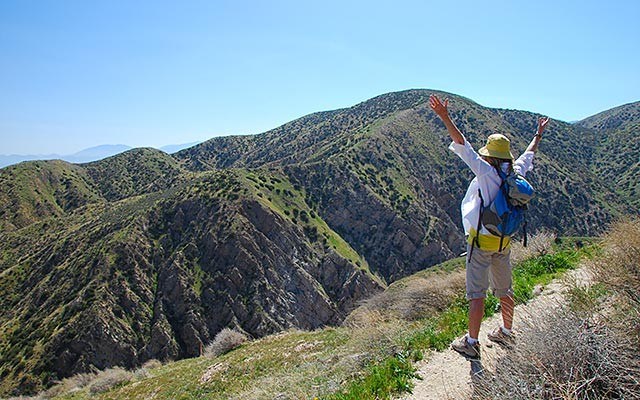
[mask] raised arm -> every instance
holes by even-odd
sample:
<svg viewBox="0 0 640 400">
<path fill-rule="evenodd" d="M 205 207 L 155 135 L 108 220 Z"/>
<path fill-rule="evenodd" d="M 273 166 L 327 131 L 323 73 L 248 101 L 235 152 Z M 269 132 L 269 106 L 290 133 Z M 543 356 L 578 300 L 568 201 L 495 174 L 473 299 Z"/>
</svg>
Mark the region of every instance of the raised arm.
<svg viewBox="0 0 640 400">
<path fill-rule="evenodd" d="M 432 94 L 429 99 L 430 106 L 440 118 L 444 123 L 453 142 L 460 144 L 464 144 L 465 140 L 463 135 L 453 122 L 449 116 L 447 108 L 448 104 L 448 99 L 445 99 L 443 104 L 438 97 Z"/>
<path fill-rule="evenodd" d="M 538 148 L 539 143 L 542 137 L 542 134 L 550 121 L 549 117 L 538 117 L 538 124 L 536 134 L 527 148 L 526 151 L 536 152 Z"/>
</svg>

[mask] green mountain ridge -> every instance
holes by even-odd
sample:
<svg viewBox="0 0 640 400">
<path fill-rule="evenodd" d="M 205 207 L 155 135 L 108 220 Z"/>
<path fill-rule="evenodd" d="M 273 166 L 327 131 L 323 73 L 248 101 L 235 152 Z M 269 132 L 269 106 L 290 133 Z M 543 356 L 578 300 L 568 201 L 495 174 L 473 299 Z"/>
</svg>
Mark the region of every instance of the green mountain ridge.
<svg viewBox="0 0 640 400">
<path fill-rule="evenodd" d="M 3 319 L 2 332 L 3 383 L 18 380 L 23 390 L 37 389 L 40 385 L 32 376 L 48 379 L 52 371 L 59 377 L 113 365 L 132 367 L 149 358 L 172 359 L 196 356 L 214 333 L 226 326 L 234 326 L 257 337 L 295 326 L 310 329 L 339 322 L 362 294 L 375 292 L 381 286 L 355 252 L 308 208 L 304 208 L 302 198 L 285 179 L 239 170 L 201 172 L 188 182 L 164 191 L 141 195 L 114 202 L 95 204 L 66 217 L 53 217 L 5 234 L 6 246 L 2 246 L 2 292 L 8 294 L 2 298 Z M 40 249 L 30 255 L 24 248 Z M 294 212 L 301 221 L 294 224 Z M 25 243 L 23 236 L 34 240 Z"/>
<path fill-rule="evenodd" d="M 636 209 L 640 206 L 640 183 L 638 179 L 640 175 L 640 124 L 640 102 L 633 102 L 595 115 L 577 123 L 577 125 L 586 128 L 595 133 L 596 153 L 595 161 L 591 166 L 592 172 L 605 180 L 612 183 L 616 191 L 632 206 Z"/>
<path fill-rule="evenodd" d="M 119 365 L 131 368 L 153 358 L 164 360 L 196 356 L 221 328 L 233 327 L 257 338 L 292 327 L 309 329 L 338 324 L 361 301 L 396 280 L 460 254 L 465 245 L 459 225 L 459 203 L 472 175 L 448 149 L 448 135 L 426 102 L 431 92 L 450 97 L 452 116 L 476 149 L 492 131 L 507 132 L 516 151 L 525 149 L 535 127 L 536 115 L 524 111 L 489 109 L 460 96 L 425 90 L 411 90 L 379 96 L 350 108 L 311 114 L 259 135 L 216 138 L 171 155 L 152 149 L 135 149 L 100 161 L 79 165 L 59 161 L 23 163 L 0 170 L 0 201 L 0 270 L 2 294 L 0 320 L 0 394 L 34 392 L 54 381 L 77 373 Z M 534 172 L 530 176 L 539 194 L 528 219 L 531 230 L 547 228 L 563 234 L 591 235 L 600 232 L 609 220 L 628 213 L 638 213 L 638 205 L 627 201 L 629 194 L 598 174 L 614 170 L 598 164 L 611 149 L 606 140 L 593 147 L 596 137 L 637 136 L 633 120 L 606 131 L 554 121 L 542 144 Z M 632 168 L 636 147 L 622 147 L 619 162 Z"/>
</svg>

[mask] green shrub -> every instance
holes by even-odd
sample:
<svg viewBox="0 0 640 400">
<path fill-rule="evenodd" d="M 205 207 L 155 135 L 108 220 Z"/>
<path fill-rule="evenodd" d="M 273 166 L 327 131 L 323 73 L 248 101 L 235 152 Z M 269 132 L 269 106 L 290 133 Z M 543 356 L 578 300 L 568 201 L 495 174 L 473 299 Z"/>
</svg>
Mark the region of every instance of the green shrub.
<svg viewBox="0 0 640 400">
<path fill-rule="evenodd" d="M 374 400 L 388 398 L 393 394 L 411 391 L 413 386 L 412 380 L 416 377 L 414 363 L 416 355 L 403 352 L 387 359 L 381 364 L 371 367 L 367 376 L 353 383 L 345 390 L 327 397 L 327 400 Z"/>
</svg>

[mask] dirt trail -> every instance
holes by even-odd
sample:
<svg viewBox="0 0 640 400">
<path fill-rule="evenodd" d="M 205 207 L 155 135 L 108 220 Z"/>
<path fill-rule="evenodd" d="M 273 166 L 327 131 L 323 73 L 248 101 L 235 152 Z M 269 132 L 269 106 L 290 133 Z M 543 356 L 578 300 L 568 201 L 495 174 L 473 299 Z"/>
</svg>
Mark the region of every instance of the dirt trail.
<svg viewBox="0 0 640 400">
<path fill-rule="evenodd" d="M 498 313 L 482 322 L 480 337 L 482 348 L 482 363 L 470 362 L 450 349 L 432 353 L 417 365 L 418 369 L 417 374 L 424 379 L 414 381 L 415 387 L 412 394 L 403 396 L 398 400 L 456 400 L 469 399 L 473 390 L 473 380 L 478 379 L 475 373 L 483 368 L 489 371 L 494 371 L 496 361 L 505 349 L 488 341 L 486 334 L 501 324 L 501 317 Z M 529 315 L 549 315 L 562 304 L 564 300 L 563 295 L 568 287 L 567 282 L 578 282 L 583 285 L 589 281 L 585 268 L 580 268 L 569 272 L 562 278 L 554 281 L 542 289 L 541 293 L 528 303 L 517 306 L 515 310 L 514 321 L 514 329 L 525 328 Z"/>
</svg>

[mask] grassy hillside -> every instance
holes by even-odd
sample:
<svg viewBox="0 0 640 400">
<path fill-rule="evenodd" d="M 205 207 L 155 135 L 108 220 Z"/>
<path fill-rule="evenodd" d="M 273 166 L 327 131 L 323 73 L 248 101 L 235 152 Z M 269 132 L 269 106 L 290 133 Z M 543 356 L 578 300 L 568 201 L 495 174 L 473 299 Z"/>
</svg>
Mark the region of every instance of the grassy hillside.
<svg viewBox="0 0 640 400">
<path fill-rule="evenodd" d="M 640 207 L 640 183 L 638 179 L 640 175 L 640 118 L 640 101 L 621 106 L 595 115 L 577 123 L 576 125 L 589 129 L 595 137 L 595 161 L 591 167 L 593 172 L 603 181 L 610 182 L 618 193 L 626 199 L 636 212 Z"/>
<path fill-rule="evenodd" d="M 257 337 L 295 327 L 313 329 L 326 324 L 338 324 L 359 299 L 380 289 L 382 282 L 368 270 L 367 263 L 304 202 L 304 193 L 294 188 L 285 176 L 275 171 L 226 170 L 195 174 L 169 189 L 115 201 L 90 204 L 66 216 L 40 221 L 21 229 L 3 233 L 0 245 L 0 289 L 4 294 L 0 306 L 0 375 L 4 394 L 16 386 L 26 391 L 36 390 L 51 381 L 96 368 L 103 369 L 115 365 L 131 368 L 151 358 L 170 359 L 198 356 L 203 346 L 222 328 L 231 326 Z"/>
<path fill-rule="evenodd" d="M 21 228 L 37 221 L 47 218 L 61 216 L 72 210 L 87 204 L 104 201 L 97 187 L 82 167 L 62 161 L 35 161 L 20 164 L 0 169 L 0 201 L 2 205 L 0 209 L 0 230 L 5 231 Z"/>
<path fill-rule="evenodd" d="M 119 366 L 134 368 L 151 359 L 172 360 L 200 356 L 202 348 L 226 327 L 256 338 L 289 329 L 311 330 L 339 325 L 360 302 L 406 276 L 459 255 L 465 243 L 460 227 L 459 203 L 473 174 L 447 148 L 449 141 L 445 128 L 426 103 L 431 92 L 451 98 L 451 114 L 474 147 L 479 148 L 489 134 L 498 131 L 511 137 L 515 154 L 523 150 L 531 138 L 537 116 L 524 111 L 489 109 L 461 96 L 426 90 L 411 90 L 379 96 L 349 108 L 311 114 L 259 135 L 216 138 L 170 156 L 154 149 L 135 149 L 95 163 L 75 165 L 57 161 L 25 163 L 0 170 L 0 275 L 0 303 L 0 393 L 29 393 L 74 374 Z M 621 215 L 638 213 L 630 184 L 637 164 L 634 137 L 635 115 L 615 112 L 610 120 L 625 120 L 611 131 L 553 121 L 540 148 L 534 172 L 528 176 L 538 191 L 529 213 L 529 231 L 549 229 L 562 234 L 592 235 L 602 231 L 608 222 Z M 627 181 L 604 178 L 617 173 L 613 163 L 602 164 L 611 143 L 627 138 L 615 163 Z M 594 147 L 592 143 L 599 137 L 611 138 Z M 426 310 L 415 319 L 444 310 Z M 407 329 L 414 322 L 400 323 L 398 329 Z M 392 337 L 404 337 L 391 326 Z M 348 379 L 336 372 L 336 381 Z"/>
<path fill-rule="evenodd" d="M 387 398 L 389 394 L 409 390 L 412 373 L 412 362 L 422 357 L 423 353 L 446 347 L 451 339 L 466 328 L 466 306 L 461 297 L 464 285 L 463 259 L 455 259 L 442 265 L 399 280 L 382 293 L 369 300 L 350 315 L 342 326 L 311 331 L 292 330 L 247 343 L 221 356 L 195 358 L 127 373 L 111 370 L 92 377 L 80 376 L 67 380 L 48 393 L 58 399 L 117 399 L 121 398 L 140 399 L 152 396 L 156 398 L 265 399 L 297 399 L 301 398 L 352 399 Z M 566 250 L 539 258 L 541 253 L 550 251 L 551 240 L 547 237 L 538 242 L 538 252 L 526 254 L 517 269 L 517 289 L 521 301 L 529 300 L 534 284 L 547 282 L 559 272 L 576 264 L 575 253 Z M 493 312 L 494 299 L 487 304 L 487 315 Z"/>
<path fill-rule="evenodd" d="M 46 161 L 31 161 L 0 169 L 0 199 L 4 205 L 0 210 L 0 227 L 4 230 L 11 230 L 21 228 L 50 217 L 59 217 L 68 215 L 75 210 L 88 204 L 119 200 L 134 196 L 155 192 L 168 188 L 185 178 L 185 172 L 174 158 L 161 151 L 148 148 L 131 150 L 96 162 L 80 165 L 58 160 Z"/>
<path fill-rule="evenodd" d="M 114 201 L 133 196 L 151 192 L 155 192 L 169 187 L 182 175 L 183 171 L 173 157 L 159 150 L 148 148 L 135 149 L 98 161 L 82 165 L 96 184 L 104 198 L 110 201 Z"/>
</svg>

